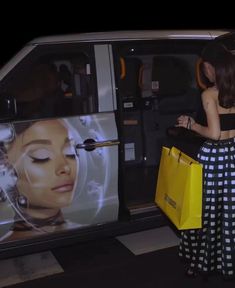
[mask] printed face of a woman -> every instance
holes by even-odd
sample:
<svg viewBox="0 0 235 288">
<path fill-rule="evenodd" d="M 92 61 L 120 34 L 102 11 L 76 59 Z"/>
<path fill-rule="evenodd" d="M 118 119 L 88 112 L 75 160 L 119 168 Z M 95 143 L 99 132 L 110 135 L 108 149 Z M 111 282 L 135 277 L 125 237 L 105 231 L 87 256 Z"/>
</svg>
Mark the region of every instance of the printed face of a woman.
<svg viewBox="0 0 235 288">
<path fill-rule="evenodd" d="M 38 207 L 53 208 L 61 208 L 70 204 L 73 199 L 78 165 L 77 160 L 71 139 L 65 126 L 58 120 L 47 120 L 45 121 L 39 121 L 35 123 L 17 137 L 13 145 L 8 153 L 10 162 L 14 164 L 18 177 L 17 186 L 19 193 L 23 195 L 27 198 L 30 205 L 34 205 Z"/>
</svg>

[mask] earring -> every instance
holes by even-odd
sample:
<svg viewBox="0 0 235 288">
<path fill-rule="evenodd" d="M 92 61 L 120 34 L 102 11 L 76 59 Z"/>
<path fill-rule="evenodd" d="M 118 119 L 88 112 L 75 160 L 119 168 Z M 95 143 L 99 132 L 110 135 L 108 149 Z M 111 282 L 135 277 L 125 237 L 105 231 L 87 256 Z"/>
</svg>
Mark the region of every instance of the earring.
<svg viewBox="0 0 235 288">
<path fill-rule="evenodd" d="M 19 195 L 17 198 L 17 202 L 19 206 L 23 208 L 27 208 L 28 206 L 28 201 L 26 197 L 22 195 Z"/>
</svg>

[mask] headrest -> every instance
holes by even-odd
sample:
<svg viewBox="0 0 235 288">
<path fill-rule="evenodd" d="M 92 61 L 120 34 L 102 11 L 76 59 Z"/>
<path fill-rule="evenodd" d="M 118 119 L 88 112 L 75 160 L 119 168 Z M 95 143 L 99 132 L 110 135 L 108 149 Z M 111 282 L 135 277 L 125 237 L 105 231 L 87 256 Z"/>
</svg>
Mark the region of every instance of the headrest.
<svg viewBox="0 0 235 288">
<path fill-rule="evenodd" d="M 173 56 L 167 56 L 156 56 L 153 58 L 152 81 L 152 90 L 155 95 L 160 96 L 175 96 L 184 94 L 188 90 L 191 85 L 192 79 L 191 74 L 186 62 L 182 59 L 177 58 Z"/>
</svg>

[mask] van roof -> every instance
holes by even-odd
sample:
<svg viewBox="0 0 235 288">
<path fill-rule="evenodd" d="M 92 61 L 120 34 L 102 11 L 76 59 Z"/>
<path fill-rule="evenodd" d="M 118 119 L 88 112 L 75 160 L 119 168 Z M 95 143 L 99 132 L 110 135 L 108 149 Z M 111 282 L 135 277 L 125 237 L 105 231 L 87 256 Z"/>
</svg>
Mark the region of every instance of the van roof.
<svg viewBox="0 0 235 288">
<path fill-rule="evenodd" d="M 106 41 L 134 40 L 141 40 L 162 39 L 160 38 L 167 39 L 210 39 L 224 34 L 229 31 L 215 30 L 210 31 L 208 30 L 134 30 L 132 31 L 119 31 L 97 32 L 81 33 L 75 34 L 71 34 L 48 36 L 36 38 L 29 42 L 30 45 L 50 43 L 59 43 L 64 42 L 83 41 L 88 42 L 95 41 L 99 42 Z"/>
<path fill-rule="evenodd" d="M 0 71 L 0 82 L 5 76 L 18 62 L 35 48 L 35 46 L 43 44 L 63 43 L 80 42 L 101 42 L 108 41 L 137 40 L 143 40 L 166 39 L 188 39 L 209 40 L 222 35 L 228 33 L 228 31 L 216 30 L 208 31 L 210 30 L 134 30 L 130 31 L 119 31 L 99 32 L 81 33 L 75 34 L 55 35 L 36 38 L 29 42 L 11 59 L 4 65 Z"/>
</svg>

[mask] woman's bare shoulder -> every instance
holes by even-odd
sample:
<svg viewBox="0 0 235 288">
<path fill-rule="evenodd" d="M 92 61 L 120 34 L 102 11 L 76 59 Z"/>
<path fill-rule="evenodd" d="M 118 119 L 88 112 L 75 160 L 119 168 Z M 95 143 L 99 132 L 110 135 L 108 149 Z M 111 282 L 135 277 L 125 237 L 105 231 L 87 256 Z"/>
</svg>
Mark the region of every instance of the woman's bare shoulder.
<svg viewBox="0 0 235 288">
<path fill-rule="evenodd" d="M 205 100 L 216 100 L 218 96 L 218 91 L 215 87 L 211 87 L 207 89 L 202 92 L 202 99 Z"/>
</svg>

